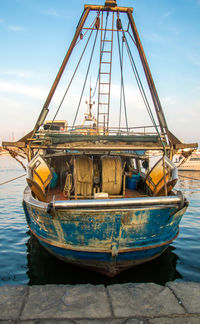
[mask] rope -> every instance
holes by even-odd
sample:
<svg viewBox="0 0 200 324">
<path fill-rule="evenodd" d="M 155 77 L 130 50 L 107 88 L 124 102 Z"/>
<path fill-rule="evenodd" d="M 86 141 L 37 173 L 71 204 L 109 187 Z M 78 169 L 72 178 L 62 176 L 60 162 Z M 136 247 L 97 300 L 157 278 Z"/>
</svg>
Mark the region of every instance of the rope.
<svg viewBox="0 0 200 324">
<path fill-rule="evenodd" d="M 134 42 L 135 46 L 137 46 L 135 41 L 129 31 L 130 30 L 127 31 L 129 35 L 133 42 Z"/>
<path fill-rule="evenodd" d="M 19 176 L 10 180 L 0 183 L 0 185 L 6 184 L 20 178 L 26 176 L 26 174 Z"/>
<path fill-rule="evenodd" d="M 121 124 L 121 117 L 122 103 L 122 83 L 121 81 L 120 94 L 120 104 L 119 119 L 119 130 L 120 132 Z M 124 44 L 123 40 L 123 36 L 122 39 L 122 68 L 123 66 L 123 55 L 124 49 L 123 42 Z"/>
<path fill-rule="evenodd" d="M 120 62 L 121 76 L 121 84 L 123 95 L 124 106 L 125 116 L 126 123 L 127 133 L 128 131 L 128 125 L 127 112 L 126 107 L 125 92 L 124 87 L 123 72 L 122 58 L 120 46 L 119 35 L 119 30 L 117 30 L 118 45 L 119 53 Z"/>
<path fill-rule="evenodd" d="M 198 179 L 190 177 L 184 175 L 180 175 L 180 174 L 179 172 L 179 177 L 181 177 L 193 180 L 198 181 L 200 181 L 200 179 Z"/>
<path fill-rule="evenodd" d="M 94 29 L 94 25 L 96 20 L 96 16 L 95 18 L 91 24 L 85 32 L 86 33 L 82 34 L 82 37 L 76 42 L 75 46 L 77 46 L 79 42 L 83 41 L 82 40 L 88 32 L 90 29 Z"/>
<path fill-rule="evenodd" d="M 126 45 L 128 55 L 130 60 L 131 66 L 133 70 L 136 80 L 136 81 L 142 97 L 148 113 L 153 124 L 156 130 L 161 142 L 165 153 L 166 153 L 165 146 L 157 126 L 150 106 L 145 92 L 140 78 L 137 70 L 136 65 L 131 52 L 125 35 L 124 30 L 122 30 Z"/>
<path fill-rule="evenodd" d="M 133 57 L 131 53 L 131 51 L 126 38 L 124 33 L 125 43 L 126 41 L 126 47 L 129 58 L 133 72 L 135 76 L 138 87 L 142 97 L 147 110 L 151 120 L 154 126 L 156 125 L 155 120 L 151 111 L 151 109 L 145 92 L 138 72 Z"/>
<path fill-rule="evenodd" d="M 18 159 L 17 157 L 18 155 L 23 158 L 25 159 L 25 157 L 21 154 L 16 152 L 9 149 L 6 149 L 9 153 L 11 156 L 12 157 L 19 163 L 21 164 L 21 165 L 24 169 L 25 171 L 26 169 L 26 168 L 23 163 L 23 162 Z"/>
<path fill-rule="evenodd" d="M 83 95 L 85 88 L 85 87 L 87 80 L 88 75 L 90 68 L 93 55 L 96 43 L 98 33 L 98 29 L 97 28 L 95 39 L 92 50 L 89 62 L 87 71 L 84 83 L 81 94 L 79 102 L 76 113 L 72 127 L 73 130 L 76 120 L 79 110 Z"/>
<path fill-rule="evenodd" d="M 66 96 L 69 89 L 74 78 L 78 68 L 80 64 L 86 49 L 90 39 L 93 32 L 93 28 L 92 31 L 91 31 L 88 39 L 85 46 L 80 58 L 74 72 L 70 81 L 66 90 L 60 103 L 56 112 L 52 121 L 52 124 L 55 119 L 61 107 Z M 51 128 L 50 126 L 49 130 L 50 132 L 50 128 Z"/>
</svg>

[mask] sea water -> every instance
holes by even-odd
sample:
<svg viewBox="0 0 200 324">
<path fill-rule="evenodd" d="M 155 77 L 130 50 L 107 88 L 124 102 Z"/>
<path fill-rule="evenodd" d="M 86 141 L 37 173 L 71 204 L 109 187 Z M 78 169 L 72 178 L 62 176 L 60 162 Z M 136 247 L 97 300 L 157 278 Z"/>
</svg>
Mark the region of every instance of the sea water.
<svg viewBox="0 0 200 324">
<path fill-rule="evenodd" d="M 85 283 L 109 285 L 114 283 L 137 282 L 154 282 L 163 285 L 169 281 L 195 281 L 200 282 L 200 179 L 200 172 L 181 172 L 180 179 L 175 188 L 181 190 L 190 202 L 187 212 L 184 215 L 180 225 L 180 232 L 178 237 L 160 257 L 152 261 L 124 272 L 114 278 L 109 278 L 91 271 L 70 265 L 63 262 L 48 253 L 31 234 L 27 226 L 22 206 L 22 201 L 23 191 L 26 184 L 25 177 L 18 178 L 14 181 L 0 185 L 0 286 L 5 285 L 12 285 L 25 284 L 29 285 L 40 284 L 78 284 Z M 12 158 L 3 154 L 0 158 L 0 184 L 11 179 L 21 176 L 25 173 L 21 165 Z"/>
</svg>

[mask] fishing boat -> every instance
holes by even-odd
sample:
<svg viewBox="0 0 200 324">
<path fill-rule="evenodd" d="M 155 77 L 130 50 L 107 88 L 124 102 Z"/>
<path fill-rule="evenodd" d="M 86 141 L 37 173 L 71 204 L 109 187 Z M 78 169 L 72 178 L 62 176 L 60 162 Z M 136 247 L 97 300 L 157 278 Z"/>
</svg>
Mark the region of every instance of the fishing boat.
<svg viewBox="0 0 200 324">
<path fill-rule="evenodd" d="M 24 191 L 23 206 L 30 231 L 49 252 L 66 262 L 102 273 L 108 276 L 114 276 L 127 269 L 158 257 L 178 235 L 180 221 L 189 203 L 181 192 L 173 189 L 178 179 L 177 169 L 172 161 L 173 153 L 180 149 L 187 147 L 196 148 L 197 144 L 182 144 L 169 130 L 152 76 L 133 17 L 133 8 L 119 7 L 115 0 L 106 0 L 104 5 L 85 5 L 73 39 L 48 95 L 35 126 L 31 132 L 17 142 L 3 142 L 3 147 L 17 147 L 26 153 L 28 159 L 27 174 L 27 186 Z M 150 126 L 129 126 L 131 121 L 127 116 L 124 75 L 123 70 L 128 66 L 124 63 L 125 49 L 129 63 L 129 75 L 132 70 L 146 108 L 152 122 Z M 89 61 L 78 104 L 73 124 L 56 120 L 58 112 L 67 94 L 89 42 L 94 34 L 90 55 L 86 55 Z M 88 106 L 89 110 L 85 117 L 85 121 L 91 121 L 90 125 L 77 126 L 76 120 L 90 72 L 90 67 L 98 39 L 98 65 L 95 61 L 97 80 L 95 88 L 97 90 L 97 119 L 92 114 L 93 104 L 91 86 Z M 59 106 L 53 118 L 45 122 L 52 99 L 65 69 L 68 65 L 74 50 L 81 55 Z M 113 120 L 110 114 L 112 102 L 111 76 L 116 70 L 116 62 L 117 54 L 113 55 L 114 48 L 118 48 L 120 93 L 119 122 L 116 126 L 110 125 Z M 143 86 L 131 50 L 131 45 L 135 48 L 141 62 L 152 102 L 150 104 Z M 149 160 L 151 152 L 159 151 L 163 154 L 152 167 Z M 72 111 L 72 101 L 67 101 L 68 113 Z M 124 112 L 125 127 L 121 122 L 122 109 Z M 76 49 L 83 42 L 83 52 Z M 114 114 L 117 115 L 116 102 L 114 101 Z M 151 104 L 155 110 L 155 118 L 152 112 Z"/>
<path fill-rule="evenodd" d="M 182 150 L 175 155 L 174 156 L 174 163 L 177 167 L 179 171 L 200 171 L 200 152 L 199 150 L 187 151 Z"/>
</svg>

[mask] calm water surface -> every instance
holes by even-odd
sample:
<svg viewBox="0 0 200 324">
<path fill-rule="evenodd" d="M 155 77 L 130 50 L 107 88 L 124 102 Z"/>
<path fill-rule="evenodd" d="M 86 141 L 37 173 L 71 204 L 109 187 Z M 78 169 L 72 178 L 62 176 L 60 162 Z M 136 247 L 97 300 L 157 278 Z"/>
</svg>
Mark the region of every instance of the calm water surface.
<svg viewBox="0 0 200 324">
<path fill-rule="evenodd" d="M 31 236 L 26 223 L 21 202 L 24 188 L 26 183 L 25 177 L 19 179 L 4 185 L 0 185 L 0 285 L 26 284 L 30 285 L 37 284 L 76 284 L 78 283 L 105 284 L 132 282 L 153 282 L 164 285 L 168 281 L 181 280 L 195 281 L 200 282 L 200 176 L 200 172 L 182 172 L 176 188 L 181 189 L 190 202 L 189 207 L 181 222 L 179 236 L 161 256 L 155 260 L 127 271 L 112 279 L 106 277 L 96 273 L 66 264 L 51 255 L 43 249 L 35 238 Z M 0 156 L 0 183 L 24 174 L 24 170 L 15 160 L 8 156 Z"/>
</svg>

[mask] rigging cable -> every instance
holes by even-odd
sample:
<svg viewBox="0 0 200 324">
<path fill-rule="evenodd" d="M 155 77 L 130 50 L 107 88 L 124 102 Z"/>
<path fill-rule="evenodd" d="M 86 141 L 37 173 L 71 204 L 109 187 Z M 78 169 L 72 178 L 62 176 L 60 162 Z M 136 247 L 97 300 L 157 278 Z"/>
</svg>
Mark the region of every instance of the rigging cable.
<svg viewBox="0 0 200 324">
<path fill-rule="evenodd" d="M 198 181 L 200 181 L 200 179 L 186 176 L 179 173 L 178 176 L 179 174 L 179 178 L 180 177 L 193 180 Z"/>
<path fill-rule="evenodd" d="M 136 42 L 130 33 L 129 30 L 127 31 L 130 37 L 135 45 L 136 47 Z"/>
<path fill-rule="evenodd" d="M 119 52 L 120 63 L 121 75 L 121 84 L 123 95 L 124 106 L 125 116 L 126 123 L 127 133 L 128 131 L 128 123 L 127 114 L 126 105 L 125 94 L 124 87 L 123 72 L 122 59 L 120 46 L 119 33 L 119 29 L 117 29 L 118 46 Z"/>
<path fill-rule="evenodd" d="M 94 27 L 96 20 L 96 16 L 95 18 L 91 24 L 87 29 L 84 34 L 80 33 L 80 39 L 76 42 L 75 46 L 77 46 L 80 41 L 82 41 L 82 40 L 88 32 L 89 30 L 94 29 Z M 83 29 L 85 29 L 84 27 Z"/>
<path fill-rule="evenodd" d="M 152 113 L 151 110 L 148 100 L 143 87 L 141 80 L 139 76 L 139 74 L 137 70 L 136 65 L 134 61 L 133 57 L 131 53 L 131 51 L 126 38 L 124 34 L 125 39 L 127 52 L 128 54 L 132 69 L 136 79 L 137 84 L 144 102 L 145 105 L 151 120 L 153 124 L 154 125 L 155 125 L 155 121 Z"/>
<path fill-rule="evenodd" d="M 66 96 L 69 89 L 74 78 L 78 68 L 80 64 L 86 49 L 93 32 L 94 29 L 92 29 L 89 36 L 82 53 L 80 58 L 78 62 L 74 72 L 70 81 L 67 88 L 59 105 L 52 121 L 52 124 L 55 119 L 61 107 Z M 97 19 L 93 20 L 95 21 Z M 50 130 L 51 126 L 49 129 Z M 94 21 L 93 23 L 94 25 Z"/>
<path fill-rule="evenodd" d="M 9 183 L 22 177 L 26 176 L 26 174 L 22 174 L 24 175 L 19 176 L 4 182 L 0 183 L 0 185 L 3 185 Z"/>
<path fill-rule="evenodd" d="M 81 94 L 79 102 L 75 116 L 74 121 L 72 127 L 73 130 L 76 120 L 79 110 L 83 95 L 85 88 L 85 87 L 87 80 L 88 75 L 90 68 L 93 55 L 96 43 L 98 33 L 98 29 L 97 29 L 94 42 L 90 58 L 87 71 L 86 74 L 86 75 L 84 83 Z"/>
<path fill-rule="evenodd" d="M 122 79 L 121 77 L 121 81 L 120 94 L 120 104 L 119 119 L 119 131 L 120 133 L 121 123 L 121 117 L 122 103 Z M 124 44 L 123 38 L 122 36 L 122 68 L 123 66 L 123 55 L 124 49 L 123 42 Z"/>
<path fill-rule="evenodd" d="M 161 135 L 157 126 L 152 112 L 146 95 L 140 78 L 137 70 L 136 65 L 131 52 L 123 29 L 123 33 L 126 45 L 127 52 L 129 57 L 132 68 L 136 79 L 137 84 L 144 102 L 145 105 L 148 113 L 153 124 L 161 141 L 164 150 L 165 152 L 165 146 L 163 140 L 162 141 Z"/>
</svg>

